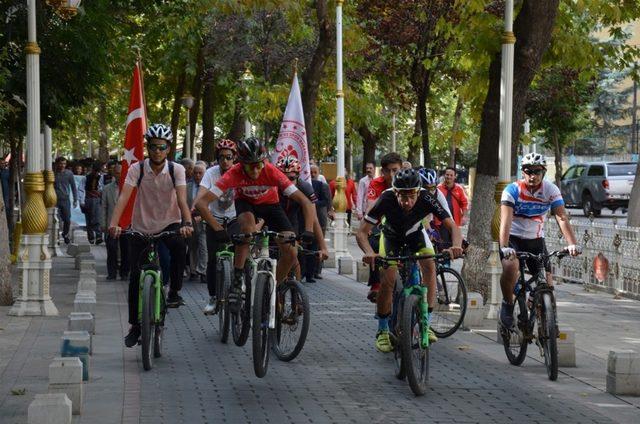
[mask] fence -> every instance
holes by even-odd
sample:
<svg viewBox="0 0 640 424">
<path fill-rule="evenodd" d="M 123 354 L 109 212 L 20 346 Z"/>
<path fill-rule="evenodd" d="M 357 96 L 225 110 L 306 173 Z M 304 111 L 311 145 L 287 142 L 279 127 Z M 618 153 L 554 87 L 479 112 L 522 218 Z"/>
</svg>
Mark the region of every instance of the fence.
<svg viewBox="0 0 640 424">
<path fill-rule="evenodd" d="M 554 278 L 583 284 L 627 297 L 640 299 L 640 228 L 616 224 L 614 218 L 614 223 L 601 223 L 596 220 L 571 220 L 579 245 L 583 246 L 583 253 L 578 257 L 552 261 L 552 271 Z M 552 218 L 547 221 L 545 228 L 545 238 L 549 251 L 560 249 L 566 245 L 556 221 Z M 600 268 L 600 272 L 595 271 Z"/>
</svg>

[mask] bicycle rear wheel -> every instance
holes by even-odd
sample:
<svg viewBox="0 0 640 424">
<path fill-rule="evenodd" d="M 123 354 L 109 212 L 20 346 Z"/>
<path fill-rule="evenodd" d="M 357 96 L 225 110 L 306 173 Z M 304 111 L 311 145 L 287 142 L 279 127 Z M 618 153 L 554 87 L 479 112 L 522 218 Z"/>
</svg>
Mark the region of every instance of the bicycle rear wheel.
<svg viewBox="0 0 640 424">
<path fill-rule="evenodd" d="M 421 335 L 423 328 L 420 306 L 420 298 L 416 295 L 410 295 L 405 298 L 403 310 L 401 311 L 400 320 L 401 330 L 400 339 L 402 362 L 411 389 L 416 396 L 420 396 L 425 394 L 428 385 L 429 363 L 429 347 L 423 348 L 421 344 Z"/>
<path fill-rule="evenodd" d="M 528 344 L 524 334 L 528 325 L 528 311 L 526 307 L 525 300 L 523 295 L 519 295 L 516 299 L 514 307 L 514 318 L 516 324 L 513 329 L 509 330 L 503 327 L 500 328 L 504 349 L 507 357 L 510 363 L 517 366 L 521 365 L 525 358 Z"/>
<path fill-rule="evenodd" d="M 277 358 L 283 361 L 287 362 L 296 358 L 304 346 L 309 329 L 310 319 L 310 309 L 308 297 L 302 284 L 295 280 L 287 280 L 279 286 L 277 291 L 276 322 L 276 327 L 273 333 L 272 345 L 272 349 Z"/>
<path fill-rule="evenodd" d="M 155 331 L 154 309 L 155 299 L 153 287 L 155 281 L 153 276 L 148 274 L 143 277 L 142 304 L 141 337 L 142 355 L 143 368 L 147 371 L 153 367 L 153 354 L 152 341 Z"/>
<path fill-rule="evenodd" d="M 231 281 L 231 275 L 232 269 L 230 260 L 227 258 L 222 258 L 217 261 L 216 274 L 216 280 L 218 300 L 218 312 L 219 324 L 218 329 L 221 343 L 226 343 L 228 339 L 230 328 L 230 314 L 227 302 L 227 297 L 229 292 Z"/>
<path fill-rule="evenodd" d="M 245 285 L 244 300 L 242 301 L 237 313 L 230 313 L 231 330 L 234 342 L 237 346 L 244 346 L 248 338 L 251 325 L 251 302 L 252 290 L 251 283 L 252 277 L 248 267 L 245 271 Z"/>
<path fill-rule="evenodd" d="M 253 307 L 252 340 L 252 347 L 254 370 L 257 377 L 261 378 L 265 376 L 267 371 L 269 358 L 269 347 L 270 331 L 268 326 L 270 314 L 270 299 L 272 283 L 270 274 L 265 273 L 260 273 L 257 278 L 255 290 L 255 299 Z"/>
<path fill-rule="evenodd" d="M 464 281 L 458 272 L 450 268 L 440 267 L 437 276 L 437 291 L 436 304 L 431 314 L 430 321 L 430 325 L 435 334 L 440 338 L 448 337 L 455 333 L 462 323 L 466 314 L 467 302 L 467 290 Z"/>
<path fill-rule="evenodd" d="M 540 314 L 538 324 L 538 339 L 542 346 L 544 354 L 545 365 L 547 370 L 548 378 L 553 381 L 557 380 L 558 372 L 558 363 L 557 340 L 556 322 L 554 313 L 552 295 L 548 292 L 541 293 Z"/>
</svg>

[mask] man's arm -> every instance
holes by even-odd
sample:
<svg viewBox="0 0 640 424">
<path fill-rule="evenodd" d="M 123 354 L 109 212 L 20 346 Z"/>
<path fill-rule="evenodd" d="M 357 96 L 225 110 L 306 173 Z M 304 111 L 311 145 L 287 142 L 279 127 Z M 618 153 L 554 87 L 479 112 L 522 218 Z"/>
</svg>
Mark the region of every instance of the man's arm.
<svg viewBox="0 0 640 424">
<path fill-rule="evenodd" d="M 75 203 L 77 203 L 78 197 L 77 188 L 75 183 L 75 179 L 72 173 L 68 171 L 67 175 L 70 182 L 70 184 L 73 196 L 74 196 Z"/>
<path fill-rule="evenodd" d="M 191 223 L 191 227 L 187 226 L 182 226 L 180 230 L 183 236 L 186 237 L 190 236 L 193 230 L 193 223 L 190 210 L 187 204 L 186 197 L 186 185 L 182 185 L 176 187 L 177 200 L 181 213 L 183 224 Z"/>
<path fill-rule="evenodd" d="M 289 198 L 295 201 L 301 205 L 305 222 L 305 231 L 312 232 L 314 224 L 314 219 L 317 219 L 314 205 L 311 202 L 300 190 L 297 190 L 290 195 L 289 194 Z"/>
<path fill-rule="evenodd" d="M 500 248 L 509 247 L 509 239 L 510 233 L 513 217 L 513 208 L 507 205 L 502 204 L 500 211 L 501 215 L 499 237 L 499 244 Z"/>
<path fill-rule="evenodd" d="M 221 231 L 225 229 L 222 226 L 213 216 L 208 206 L 211 202 L 217 200 L 217 196 L 205 187 L 201 186 L 195 199 L 193 203 L 196 209 L 199 213 L 203 220 L 204 220 L 212 227 L 214 231 Z"/>
<path fill-rule="evenodd" d="M 363 262 L 370 264 L 373 264 L 375 256 L 377 256 L 370 244 L 368 238 L 368 236 L 371 231 L 374 225 L 364 219 L 360 225 L 356 234 L 356 240 L 359 246 L 364 254 L 363 258 Z"/>
<path fill-rule="evenodd" d="M 459 257 L 463 255 L 462 242 L 462 234 L 458 225 L 454 222 L 452 218 L 447 218 L 443 220 L 442 225 L 449 230 L 452 238 L 452 246 L 449 250 L 450 250 L 451 254 L 454 259 Z"/>
<path fill-rule="evenodd" d="M 567 241 L 569 246 L 576 246 L 577 242 L 573 229 L 570 223 L 569 217 L 565 210 L 564 206 L 559 206 L 552 209 L 552 213 L 554 214 L 557 222 L 564 237 Z"/>
<path fill-rule="evenodd" d="M 465 191 L 463 187 L 459 186 L 460 190 L 459 191 L 461 195 L 460 201 L 461 211 L 461 224 L 464 223 L 464 218 L 467 213 L 468 209 L 468 199 Z"/>
</svg>

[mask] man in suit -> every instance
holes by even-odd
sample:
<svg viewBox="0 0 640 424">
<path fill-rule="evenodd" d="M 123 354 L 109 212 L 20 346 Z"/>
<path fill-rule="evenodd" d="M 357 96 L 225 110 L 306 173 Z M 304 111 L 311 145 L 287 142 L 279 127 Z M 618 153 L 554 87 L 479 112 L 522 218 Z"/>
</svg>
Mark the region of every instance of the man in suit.
<svg viewBox="0 0 640 424">
<path fill-rule="evenodd" d="M 206 237 L 206 224 L 199 215 L 193 218 L 194 232 L 188 242 L 188 261 L 187 261 L 191 279 L 199 278 L 202 283 L 206 283 L 206 274 L 208 257 Z M 206 171 L 206 163 L 202 161 L 198 161 L 193 168 L 193 179 L 187 183 L 187 201 L 189 208 L 193 208 L 193 202 L 197 195 L 201 181 Z"/>
<path fill-rule="evenodd" d="M 106 236 L 107 260 L 107 280 L 115 280 L 117 271 L 119 270 L 121 280 L 127 280 L 129 277 L 129 262 L 128 241 L 126 237 L 121 237 L 118 239 L 111 237 L 107 231 L 108 224 L 111 220 L 112 216 L 119 194 L 119 183 L 122 166 L 118 163 L 109 169 L 111 176 L 111 182 L 105 185 L 102 192 L 101 207 L 101 227 Z M 118 247 L 120 250 L 120 265 L 118 268 Z"/>
</svg>

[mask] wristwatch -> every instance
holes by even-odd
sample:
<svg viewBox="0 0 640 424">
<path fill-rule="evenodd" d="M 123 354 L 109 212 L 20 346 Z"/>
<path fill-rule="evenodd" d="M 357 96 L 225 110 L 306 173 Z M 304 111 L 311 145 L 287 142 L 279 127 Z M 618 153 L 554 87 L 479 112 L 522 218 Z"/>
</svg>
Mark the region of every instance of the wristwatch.
<svg viewBox="0 0 640 424">
<path fill-rule="evenodd" d="M 192 222 L 186 222 L 182 225 L 184 226 L 193 227 L 193 226 Z"/>
</svg>

